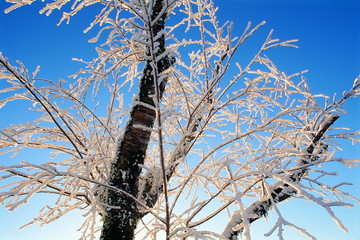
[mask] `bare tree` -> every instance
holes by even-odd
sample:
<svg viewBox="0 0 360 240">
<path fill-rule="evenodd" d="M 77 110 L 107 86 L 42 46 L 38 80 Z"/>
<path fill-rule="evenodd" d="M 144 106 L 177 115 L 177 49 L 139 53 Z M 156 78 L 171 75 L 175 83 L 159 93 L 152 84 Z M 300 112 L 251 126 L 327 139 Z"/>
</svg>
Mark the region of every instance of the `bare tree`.
<svg viewBox="0 0 360 240">
<path fill-rule="evenodd" d="M 54 207 L 44 208 L 33 222 L 52 222 L 73 209 L 85 209 L 87 218 L 82 226 L 83 239 L 94 239 L 101 229 L 101 240 L 130 239 L 141 236 L 145 239 L 155 239 L 157 235 L 169 239 L 236 239 L 241 232 L 249 239 L 250 224 L 266 215 L 273 208 L 278 215 L 278 220 L 270 234 L 278 228 L 280 239 L 283 226 L 293 227 L 310 238 L 314 238 L 310 233 L 283 218 L 277 206 L 286 199 L 295 198 L 311 201 L 324 208 L 342 229 L 347 230 L 331 209 L 335 206 L 352 206 L 351 201 L 360 201 L 340 188 L 342 184 L 331 185 L 322 179 L 331 174 L 321 169 L 325 163 L 336 162 L 349 166 L 357 165 L 358 160 L 334 158 L 338 138 L 359 142 L 358 132 L 333 130 L 333 125 L 343 112 L 342 106 L 348 98 L 359 94 L 360 78 L 355 79 L 352 89 L 330 102 L 326 96 L 312 95 L 303 72 L 289 76 L 277 69 L 276 65 L 263 54 L 269 49 L 279 46 L 295 47 L 295 40 L 280 41 L 270 32 L 252 58 L 244 64 L 237 63 L 233 56 L 264 23 L 253 26 L 250 22 L 240 37 L 231 36 L 232 23 L 220 24 L 216 18 L 216 9 L 211 0 L 116 0 L 112 1 L 94 0 L 74 1 L 70 12 L 64 12 L 60 22 L 67 20 L 89 5 L 97 4 L 103 7 L 87 30 L 100 25 L 99 35 L 89 41 L 95 42 L 105 35 L 106 41 L 97 49 L 98 57 L 92 61 L 84 63 L 86 67 L 75 74 L 72 81 L 54 81 L 37 78 L 37 69 L 31 77 L 25 66 L 20 62 L 15 66 L 0 54 L 0 77 L 9 87 L 0 91 L 13 94 L 0 100 L 0 108 L 14 100 L 29 101 L 33 107 L 29 110 L 41 115 L 33 121 L 0 130 L 0 153 L 5 156 L 28 149 L 51 150 L 53 160 L 40 164 L 25 162 L 0 166 L 2 184 L 0 202 L 12 211 L 38 193 L 48 193 L 59 196 Z M 222 233 L 202 228 L 206 223 L 220 216 L 228 220 Z M 49 14 L 55 9 L 60 9 L 69 1 L 57 0 L 45 5 L 41 12 Z M 13 4 L 6 13 L 36 0 L 7 0 Z"/>
</svg>

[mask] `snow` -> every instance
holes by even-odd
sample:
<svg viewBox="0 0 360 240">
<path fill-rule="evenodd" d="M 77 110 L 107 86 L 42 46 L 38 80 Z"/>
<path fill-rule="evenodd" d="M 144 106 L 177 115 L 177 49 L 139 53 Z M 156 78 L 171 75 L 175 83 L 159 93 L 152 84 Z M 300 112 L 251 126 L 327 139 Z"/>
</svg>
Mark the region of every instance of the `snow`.
<svg viewBox="0 0 360 240">
<path fill-rule="evenodd" d="M 294 40 L 282 41 L 272 38 L 272 31 L 253 58 L 243 64 L 231 63 L 235 53 L 264 23 L 252 28 L 250 22 L 240 38 L 234 38 L 230 32 L 232 25 L 220 25 L 216 17 L 216 9 L 209 0 L 189 1 L 166 1 L 170 6 L 165 11 L 174 11 L 170 17 L 179 18 L 174 26 L 169 25 L 154 36 L 150 35 L 157 20 L 151 21 L 150 11 L 155 1 L 119 0 L 117 10 L 107 4 L 88 29 L 98 24 L 100 31 L 89 41 L 96 42 L 105 34 L 109 34 L 104 43 L 98 46 L 98 58 L 86 63 L 86 68 L 79 71 L 71 85 L 44 80 L 29 80 L 25 66 L 14 67 L 0 54 L 0 78 L 6 80 L 10 87 L 0 91 L 13 94 L 0 102 L 0 108 L 17 100 L 27 100 L 42 115 L 25 123 L 6 127 L 0 131 L 0 154 L 7 157 L 27 149 L 51 150 L 54 159 L 46 155 L 45 160 L 27 154 L 31 160 L 0 166 L 1 178 L 7 184 L 1 185 L 0 202 L 11 211 L 27 203 L 37 193 L 48 193 L 57 197 L 53 206 L 46 207 L 32 222 L 48 223 L 75 209 L 86 209 L 85 220 L 81 229 L 91 240 L 99 229 L 96 224 L 107 209 L 116 208 L 105 201 L 107 190 L 116 191 L 136 202 L 141 213 L 148 213 L 153 218 L 147 226 L 149 237 L 158 237 L 160 230 L 168 229 L 171 236 L 211 239 L 228 238 L 239 230 L 250 240 L 251 218 L 258 218 L 260 208 L 266 213 L 272 208 L 278 216 L 278 220 L 266 235 L 277 234 L 281 240 L 286 227 L 292 227 L 309 238 L 314 238 L 305 229 L 290 222 L 283 217 L 277 206 L 287 196 L 297 197 L 323 208 L 342 230 L 348 231 L 332 209 L 336 207 L 351 207 L 356 198 L 341 188 L 349 183 L 342 181 L 330 184 L 325 177 L 336 177 L 335 172 L 322 170 L 323 165 L 334 162 L 350 166 L 358 164 L 358 160 L 335 158 L 332 148 L 337 148 L 337 138 L 359 141 L 358 132 L 338 133 L 332 125 L 343 113 L 342 104 L 351 96 L 359 94 L 360 79 L 356 79 L 352 88 L 339 99 L 330 104 L 326 96 L 311 94 L 301 73 L 290 75 L 283 73 L 265 54 L 270 47 L 291 46 Z M 151 134 L 144 162 L 140 167 L 143 174 L 139 180 L 139 192 L 146 191 L 142 196 L 135 196 L 108 184 L 111 165 L 126 128 L 131 123 L 128 114 L 130 104 L 156 111 L 159 122 L 153 127 L 135 123 L 131 127 L 158 134 Z M 154 94 L 155 106 L 139 101 L 136 88 L 128 87 L 143 74 L 141 70 L 149 62 L 153 70 L 144 73 L 156 79 L 157 87 L 168 82 L 162 101 Z M 157 62 L 177 57 L 177 66 L 159 74 Z M 227 212 L 230 221 L 218 221 L 218 229 L 205 229 L 207 223 Z M 68 19 L 87 5 L 82 1 L 74 3 L 72 12 L 64 14 L 63 19 Z M 42 10 L 49 13 L 65 1 L 56 1 Z M 167 50 L 159 54 L 160 41 L 165 35 Z M 155 206 L 146 206 L 146 200 L 156 198 Z M 124 179 L 130 171 L 122 170 L 116 173 Z M 13 8 L 31 1 L 15 1 Z M 315 159 L 304 164 L 304 154 Z M 164 174 L 171 177 L 169 181 L 162 179 Z M 29 95 L 28 90 L 36 89 L 35 94 Z M 218 232 L 219 228 L 225 228 L 221 236 Z M 318 98 L 327 102 L 322 106 Z M 162 185 L 167 182 L 168 192 Z M 37 67 L 32 75 L 39 73 Z M 186 39 L 198 36 L 197 40 Z M 315 150 L 309 152 L 309 145 Z"/>
</svg>

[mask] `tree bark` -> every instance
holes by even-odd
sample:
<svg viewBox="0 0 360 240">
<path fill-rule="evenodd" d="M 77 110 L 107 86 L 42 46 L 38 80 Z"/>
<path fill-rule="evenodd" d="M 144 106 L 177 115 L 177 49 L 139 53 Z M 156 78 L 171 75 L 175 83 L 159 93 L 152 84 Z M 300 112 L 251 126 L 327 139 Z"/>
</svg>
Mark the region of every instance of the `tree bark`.
<svg viewBox="0 0 360 240">
<path fill-rule="evenodd" d="M 158 84 L 154 75 L 155 71 L 159 74 L 171 67 L 175 60 L 167 55 L 155 63 L 152 60 L 149 48 L 148 53 L 149 58 L 146 62 L 143 72 L 143 76 L 140 81 L 139 92 L 138 96 L 131 111 L 130 117 L 127 123 L 123 138 L 119 142 L 116 156 L 111 168 L 109 179 L 109 184 L 130 194 L 136 198 L 138 197 L 138 184 L 141 171 L 141 166 L 144 162 L 151 133 L 156 117 L 154 98 L 155 94 L 155 84 Z M 101 237 L 100 240 L 114 240 L 125 239 L 129 240 L 134 238 L 134 231 L 138 221 L 141 217 L 136 202 L 118 192 L 107 190 L 107 196 L 105 214 Z M 164 6 L 164 0 L 156 0 L 152 10 L 151 17 L 152 20 L 159 19 L 151 28 L 153 37 L 165 28 L 166 11 L 163 11 Z M 157 46 L 156 57 L 162 54 L 166 51 L 165 42 L 165 34 L 158 38 L 153 46 Z M 167 79 L 163 79 L 159 87 L 160 93 L 160 99 L 164 91 Z"/>
</svg>

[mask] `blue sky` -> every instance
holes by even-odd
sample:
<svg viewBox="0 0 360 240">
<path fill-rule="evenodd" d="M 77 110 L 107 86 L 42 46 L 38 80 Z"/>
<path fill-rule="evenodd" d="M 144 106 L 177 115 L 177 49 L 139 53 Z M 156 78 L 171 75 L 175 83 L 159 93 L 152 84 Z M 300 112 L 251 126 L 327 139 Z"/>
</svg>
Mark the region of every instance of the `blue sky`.
<svg viewBox="0 0 360 240">
<path fill-rule="evenodd" d="M 215 0 L 219 7 L 219 21 L 231 20 L 235 22 L 234 29 L 234 35 L 241 34 L 247 22 L 251 21 L 255 24 L 264 20 L 268 23 L 259 32 L 259 37 L 265 37 L 270 28 L 275 30 L 274 37 L 284 40 L 291 39 L 299 39 L 299 49 L 283 48 L 274 49 L 267 54 L 277 65 L 280 69 L 289 74 L 308 69 L 307 77 L 310 87 L 314 93 L 324 93 L 329 95 L 349 89 L 353 80 L 360 72 L 360 18 L 358 13 L 360 9 L 360 1 L 352 0 L 283 0 Z M 1 1 L 0 6 L 0 51 L 13 62 L 17 59 L 22 60 L 32 71 L 36 65 L 41 65 L 41 76 L 55 80 L 59 79 L 76 72 L 83 65 L 70 61 L 74 57 L 88 59 L 95 57 L 94 44 L 90 44 L 86 41 L 93 37 L 96 32 L 82 33 L 92 19 L 91 14 L 81 13 L 74 17 L 69 25 L 56 26 L 60 16 L 57 11 L 49 17 L 38 14 L 40 3 L 36 3 L 19 9 L 7 14 L 2 11 L 9 5 Z M 77 214 L 70 215 L 61 221 L 40 229 L 36 226 L 17 231 L 17 227 L 36 217 L 36 212 L 39 208 L 38 202 L 42 202 L 44 198 L 37 198 L 34 203 L 22 207 L 16 212 L 9 213 L 0 206 L 0 239 L 22 240 L 27 239 L 48 239 L 50 231 L 53 239 L 75 239 L 78 235 L 75 231 L 80 225 Z M 335 240 L 341 239 L 356 240 L 360 238 L 360 218 L 360 207 L 336 211 L 344 221 L 351 233 L 346 235 L 336 228 L 336 224 L 330 220 L 322 210 L 315 209 L 308 205 L 304 209 L 302 204 L 290 202 L 283 205 L 287 216 L 295 215 L 295 220 L 309 228 L 311 232 L 320 239 Z M 360 99 L 353 99 L 346 104 L 345 109 L 350 113 L 340 118 L 338 122 L 339 126 L 344 126 L 359 130 L 360 114 Z M 357 187 L 350 187 L 356 196 L 360 198 L 360 167 L 351 170 L 339 169 L 344 174 L 343 181 L 355 182 Z M 17 116 L 18 120 L 20 113 L 13 109 L 8 109 L 6 113 L 7 119 L 3 118 L 4 111 L 0 111 L 0 128 L 15 120 L 10 116 Z M 346 145 L 343 152 L 338 155 L 355 158 L 360 156 L 359 145 L 355 146 Z M 271 220 L 258 222 L 256 227 L 270 229 Z M 301 240 L 306 239 L 291 235 L 289 239 Z M 309 217 L 314 216 L 320 221 L 308 221 Z M 254 239 L 265 239 L 262 235 L 257 236 L 254 232 Z M 0 157 L 1 162 L 7 160 Z M 26 117 L 25 113 L 21 118 Z"/>
</svg>

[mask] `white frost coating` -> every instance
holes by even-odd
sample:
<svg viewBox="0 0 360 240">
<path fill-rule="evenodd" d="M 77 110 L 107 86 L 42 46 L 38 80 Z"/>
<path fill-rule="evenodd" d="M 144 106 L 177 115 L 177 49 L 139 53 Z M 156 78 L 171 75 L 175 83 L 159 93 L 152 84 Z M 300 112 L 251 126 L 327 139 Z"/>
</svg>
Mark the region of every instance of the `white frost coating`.
<svg viewBox="0 0 360 240">
<path fill-rule="evenodd" d="M 133 127 L 139 129 L 150 132 L 154 131 L 153 130 L 153 128 L 150 128 L 146 126 L 139 124 L 134 124 Z"/>
<path fill-rule="evenodd" d="M 157 82 L 159 87 L 164 80 L 165 79 L 167 79 L 168 75 L 164 73 L 163 73 L 158 77 Z"/>
<path fill-rule="evenodd" d="M 302 234 L 313 240 L 317 240 L 317 238 L 312 235 L 306 231 L 306 230 L 295 225 L 287 221 L 280 215 L 277 222 L 275 224 L 272 229 L 268 230 L 270 231 L 264 234 L 265 237 L 269 237 L 273 234 L 276 229 L 278 229 L 278 235 L 279 239 L 284 240 L 283 232 L 286 230 L 282 227 L 285 226 L 289 226 L 295 229 L 301 233 Z"/>
<path fill-rule="evenodd" d="M 341 202 L 328 202 L 328 199 L 323 199 L 323 197 L 316 197 L 312 194 L 304 191 L 303 194 L 310 200 L 318 204 L 318 205 L 323 207 L 328 213 L 338 226 L 340 229 L 347 233 L 348 233 L 348 229 L 344 226 L 343 222 L 338 218 L 332 210 L 331 207 L 336 206 L 343 206 L 352 207 L 352 204 Z"/>
<path fill-rule="evenodd" d="M 120 170 L 122 175 L 123 180 L 127 179 L 126 178 L 126 176 L 127 174 L 125 170 Z"/>
<path fill-rule="evenodd" d="M 144 102 L 138 101 L 134 101 L 135 106 L 136 105 L 139 105 L 143 106 L 147 108 L 155 111 L 156 109 L 157 108 L 153 106 Z M 137 100 L 137 97 L 136 98 Z"/>
<path fill-rule="evenodd" d="M 155 61 L 157 62 L 164 58 L 164 57 L 169 56 L 170 53 L 168 49 L 156 57 Z"/>
<path fill-rule="evenodd" d="M 157 42 L 157 40 L 165 35 L 166 35 L 166 30 L 162 29 L 164 30 L 159 31 L 155 37 L 153 37 L 153 41 Z"/>
<path fill-rule="evenodd" d="M 135 38 L 133 39 L 134 41 L 149 47 L 151 46 L 149 42 L 146 40 L 138 38 Z"/>
<path fill-rule="evenodd" d="M 295 181 L 289 177 L 303 174 L 303 164 L 298 162 L 305 156 L 315 134 L 334 120 L 347 99 L 359 94 L 360 78 L 356 79 L 353 87 L 334 103 L 323 95 L 312 95 L 302 73 L 287 75 L 266 57 L 266 50 L 271 47 L 289 45 L 293 42 L 274 40 L 270 34 L 260 49 L 251 49 L 255 57 L 239 65 L 234 62 L 235 53 L 263 23 L 253 27 L 250 22 L 239 39 L 231 35 L 232 23 L 219 24 L 215 8 L 210 0 L 182 1 L 165 1 L 167 14 L 166 31 L 161 31 L 155 36 L 149 36 L 155 23 L 148 14 L 152 11 L 154 0 L 117 0 L 115 8 L 104 1 L 104 7 L 86 31 L 96 26 L 99 31 L 93 40 L 101 40 L 96 49 L 99 56 L 90 62 L 79 61 L 86 66 L 73 75 L 72 84 L 41 79 L 29 80 L 32 70 L 27 70 L 22 63 L 12 66 L 0 53 L 0 76 L 6 86 L 0 93 L 5 93 L 10 97 L 0 100 L 0 106 L 13 104 L 13 100 L 27 101 L 21 111 L 36 111 L 37 119 L 15 119 L 19 124 L 6 126 L 0 130 L 0 154 L 5 158 L 15 156 L 11 161 L 21 162 L 16 153 L 29 157 L 29 162 L 0 166 L 0 203 L 9 209 L 15 209 L 38 193 L 53 194 L 58 201 L 46 207 L 33 222 L 48 223 L 75 209 L 85 210 L 82 239 L 97 239 L 96 235 L 101 229 L 101 218 L 105 209 L 112 208 L 104 202 L 107 188 L 121 193 L 138 203 L 143 213 L 152 212 L 143 219 L 145 225 L 138 228 L 146 239 L 163 239 L 167 227 L 172 238 L 225 239 L 217 233 L 224 229 L 224 235 L 230 236 L 232 231 L 241 230 L 250 238 L 251 223 L 236 223 L 253 216 L 255 206 L 278 187 L 290 185 L 282 190 L 282 194 L 299 194 L 295 197 L 312 201 L 318 206 L 327 210 L 338 223 L 332 207 L 350 207 L 359 201 L 349 193 L 341 190 L 342 183 L 330 185 L 323 179 L 336 174 L 320 169 L 330 161 L 353 167 L 360 161 L 334 158 L 333 153 L 319 147 L 338 148 L 337 139 L 346 139 L 359 143 L 359 133 L 343 129 L 343 133 L 328 134 L 325 139 L 320 139 L 312 155 L 319 160 L 307 164 L 306 185 Z M 144 65 L 150 61 L 153 70 L 144 74 L 155 75 L 158 71 L 156 61 L 160 61 L 171 54 L 176 55 L 177 67 L 153 77 L 159 86 L 169 75 L 169 83 L 160 102 L 153 96 L 160 113 L 163 152 L 159 152 L 159 135 L 151 134 L 144 164 L 140 167 L 144 173 L 139 181 L 139 192 L 146 191 L 142 196 L 134 196 L 108 185 L 111 163 L 124 134 L 124 129 L 130 124 L 129 117 L 132 107 L 139 105 L 156 111 L 155 107 L 138 101 L 138 88 L 134 87 L 143 74 Z M 281 218 L 271 230 L 280 237 L 290 226 L 308 237 L 306 230 L 294 225 Z M 81 9 L 92 4 L 93 0 L 74 1 L 71 12 L 64 15 L 62 20 L 68 20 Z M 163 180 L 159 159 L 164 159 L 165 175 L 170 176 L 167 194 L 162 189 Z M 69 1 L 57 0 L 46 5 L 42 11 L 48 13 Z M 166 52 L 157 57 L 160 46 L 156 39 L 166 35 Z M 169 200 L 170 227 L 166 225 L 165 193 Z M 148 131 L 157 131 L 156 123 L 152 129 L 136 123 L 134 127 Z M 218 223 L 217 229 L 207 229 L 208 220 Z M 150 209 L 145 205 L 146 200 L 157 201 Z M 32 0 L 18 0 L 13 7 Z M 223 217 L 226 211 L 231 216 L 228 223 Z M 36 91 L 32 96 L 24 84 Z M 118 173 L 123 177 L 130 172 L 124 170 Z M 242 206 L 245 198 L 250 206 Z M 43 106 L 50 107 L 48 112 L 44 111 Z M 0 112 L 2 118 L 11 117 Z M 314 216 L 314 223 L 322 221 Z M 30 162 L 44 163 L 36 166 Z M 246 44 L 251 48 L 258 45 Z"/>
<path fill-rule="evenodd" d="M 240 213 L 236 213 L 234 214 L 233 214 L 230 221 L 228 222 L 226 227 L 222 234 L 226 239 L 229 239 L 233 232 L 239 230 L 245 226 L 242 222 L 241 224 L 238 223 L 239 219 L 243 219 L 243 215 L 239 214 Z M 250 234 L 247 232 L 245 232 L 245 234 Z"/>
<path fill-rule="evenodd" d="M 17 68 L 15 68 L 9 64 L 7 59 L 2 55 L 2 52 L 0 52 L 0 61 L 1 65 L 7 69 L 12 72 L 17 72 L 16 69 Z"/>
<path fill-rule="evenodd" d="M 339 118 L 341 116 L 337 113 L 332 113 L 324 119 L 320 126 L 320 129 L 323 129 L 324 125 L 327 125 L 331 123 L 335 118 Z"/>
</svg>

